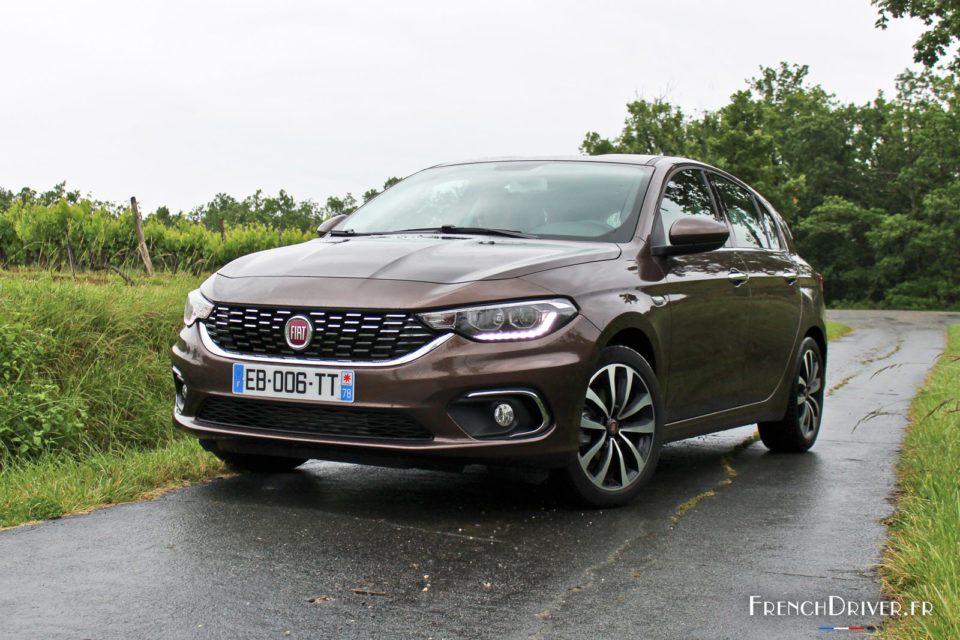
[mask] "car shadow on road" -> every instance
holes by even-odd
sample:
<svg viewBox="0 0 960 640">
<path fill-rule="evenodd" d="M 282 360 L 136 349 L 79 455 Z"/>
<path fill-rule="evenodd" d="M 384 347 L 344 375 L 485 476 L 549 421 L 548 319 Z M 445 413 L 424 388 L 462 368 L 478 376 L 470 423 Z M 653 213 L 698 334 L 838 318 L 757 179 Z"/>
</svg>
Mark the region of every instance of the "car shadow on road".
<svg viewBox="0 0 960 640">
<path fill-rule="evenodd" d="M 764 467 L 789 467 L 801 462 L 796 456 L 771 455 L 759 442 L 743 448 L 744 438 L 753 432 L 749 427 L 673 443 L 664 447 L 656 474 L 633 503 L 618 509 L 594 510 L 581 508 L 557 495 L 545 472 L 530 472 L 496 467 L 470 466 L 462 473 L 409 469 L 397 469 L 314 461 L 290 473 L 238 475 L 194 488 L 193 498 L 198 501 L 228 504 L 249 512 L 264 510 L 279 512 L 290 510 L 319 517 L 332 516 L 388 521 L 410 526 L 431 526 L 458 534 L 467 522 L 472 527 L 478 522 L 514 522 L 547 512 L 552 520 L 578 519 L 585 514 L 608 521 L 641 521 L 669 526 L 679 507 L 698 495 L 732 484 L 731 472 L 739 458 L 773 457 Z M 751 482 L 740 477 L 736 481 Z"/>
</svg>

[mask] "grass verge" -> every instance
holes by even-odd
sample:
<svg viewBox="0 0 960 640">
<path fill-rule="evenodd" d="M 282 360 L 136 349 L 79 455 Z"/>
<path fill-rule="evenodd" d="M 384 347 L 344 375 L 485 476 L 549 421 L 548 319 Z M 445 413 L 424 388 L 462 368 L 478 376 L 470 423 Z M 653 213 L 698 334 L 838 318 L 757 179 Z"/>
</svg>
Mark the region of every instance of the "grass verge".
<svg viewBox="0 0 960 640">
<path fill-rule="evenodd" d="M 223 471 L 222 463 L 212 455 L 201 449 L 193 439 L 180 438 L 154 449 L 130 449 L 97 453 L 82 459 L 51 454 L 28 462 L 11 464 L 0 470 L 0 529 L 69 514 L 83 513 L 95 508 L 123 502 L 154 498 L 168 491 L 209 479 Z"/>
<path fill-rule="evenodd" d="M 171 427 L 173 387 L 168 354 L 181 325 L 185 294 L 200 283 L 197 277 L 160 274 L 153 278 L 133 277 L 131 286 L 115 274 L 83 273 L 76 279 L 55 272 L 0 272 L 0 528 L 91 509 L 103 505 L 149 497 L 159 491 L 201 480 L 222 471 L 219 461 Z"/>
<path fill-rule="evenodd" d="M 907 430 L 898 465 L 899 496 L 897 513 L 891 521 L 888 542 L 880 568 L 884 591 L 902 603 L 904 610 L 910 612 L 910 602 L 930 602 L 933 612 L 925 616 L 907 616 L 888 619 L 878 635 L 885 640 L 911 640 L 925 638 L 960 638 L 960 486 L 960 324 L 949 328 L 946 353 L 939 361 L 925 386 L 915 398 L 911 407 L 911 423 Z"/>
<path fill-rule="evenodd" d="M 845 324 L 829 321 L 826 322 L 827 334 L 827 341 L 833 341 L 853 331 L 853 328 Z"/>
</svg>

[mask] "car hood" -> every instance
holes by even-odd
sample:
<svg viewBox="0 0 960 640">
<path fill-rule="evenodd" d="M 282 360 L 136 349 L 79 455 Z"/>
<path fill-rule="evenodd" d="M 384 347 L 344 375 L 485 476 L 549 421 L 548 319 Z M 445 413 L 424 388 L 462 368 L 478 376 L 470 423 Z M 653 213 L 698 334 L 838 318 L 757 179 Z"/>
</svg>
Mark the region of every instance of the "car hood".
<svg viewBox="0 0 960 640">
<path fill-rule="evenodd" d="M 544 270 L 588 262 L 617 259 L 621 252 L 618 245 L 609 243 L 423 234 L 324 238 L 252 254 L 240 258 L 223 267 L 218 274 L 228 278 L 263 277 L 307 277 L 413 281 L 438 284 L 452 284 L 513 278 Z"/>
</svg>

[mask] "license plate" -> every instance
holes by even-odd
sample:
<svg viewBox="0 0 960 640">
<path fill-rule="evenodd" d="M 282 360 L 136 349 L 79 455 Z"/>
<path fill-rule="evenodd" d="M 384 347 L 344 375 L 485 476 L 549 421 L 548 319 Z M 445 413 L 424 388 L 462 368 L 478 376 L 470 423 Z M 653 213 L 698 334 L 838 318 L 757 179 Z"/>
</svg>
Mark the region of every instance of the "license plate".
<svg viewBox="0 0 960 640">
<path fill-rule="evenodd" d="M 246 396 L 258 397 L 289 398 L 343 402 L 354 402 L 355 378 L 353 370 L 321 369 L 300 367 L 265 365 L 253 365 L 234 363 L 233 368 L 233 393 Z"/>
</svg>

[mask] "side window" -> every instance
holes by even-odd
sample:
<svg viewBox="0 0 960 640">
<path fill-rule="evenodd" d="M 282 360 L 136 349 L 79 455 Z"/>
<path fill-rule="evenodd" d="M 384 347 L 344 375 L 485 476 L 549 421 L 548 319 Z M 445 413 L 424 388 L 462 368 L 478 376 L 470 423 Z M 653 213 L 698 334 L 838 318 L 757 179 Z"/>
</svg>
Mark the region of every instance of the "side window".
<svg viewBox="0 0 960 640">
<path fill-rule="evenodd" d="M 760 213 L 762 223 L 770 240 L 771 248 L 775 250 L 781 250 L 786 248 L 777 230 L 777 225 L 769 211 L 761 201 L 755 200 Z"/>
<path fill-rule="evenodd" d="M 689 169 L 678 172 L 671 177 L 665 189 L 659 205 L 659 213 L 664 236 L 668 236 L 671 225 L 679 218 L 689 215 L 700 215 L 707 216 L 722 222 L 714 207 L 708 188 L 701 171 L 697 169 Z"/>
<path fill-rule="evenodd" d="M 734 232 L 735 239 L 738 247 L 749 248 L 771 248 L 771 240 L 755 206 L 753 198 L 750 193 L 738 185 L 719 176 L 711 176 L 712 181 L 725 208 Z"/>
</svg>

